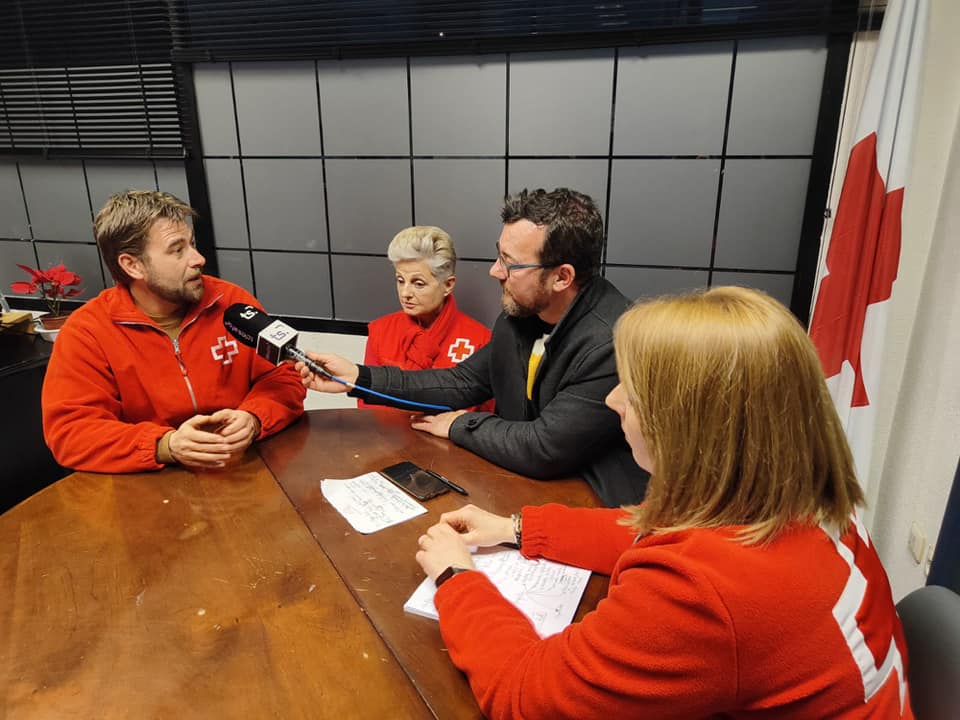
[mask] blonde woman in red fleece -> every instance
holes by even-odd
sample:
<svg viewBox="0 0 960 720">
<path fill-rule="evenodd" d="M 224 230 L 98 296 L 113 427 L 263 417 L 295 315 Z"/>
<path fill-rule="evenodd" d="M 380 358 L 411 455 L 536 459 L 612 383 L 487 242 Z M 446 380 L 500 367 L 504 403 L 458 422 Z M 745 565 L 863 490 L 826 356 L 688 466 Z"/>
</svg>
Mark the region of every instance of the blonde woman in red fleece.
<svg viewBox="0 0 960 720">
<path fill-rule="evenodd" d="M 719 288 L 650 302 L 629 309 L 616 325 L 615 344 L 620 383 L 605 400 L 618 416 L 636 462 L 652 473 L 644 504 L 620 509 L 573 509 L 555 505 L 523 508 L 518 518 L 498 517 L 470 505 L 446 515 L 421 538 L 417 559 L 429 577 L 442 579 L 436 597 L 441 631 L 453 662 L 465 672 L 483 711 L 489 718 L 757 718 L 800 719 L 912 718 L 905 676 L 905 643 L 884 570 L 855 509 L 863 500 L 845 438 L 826 388 L 816 353 L 800 324 L 783 306 L 761 293 L 740 288 Z M 608 596 L 582 621 L 551 637 L 541 640 L 527 621 L 472 564 L 467 545 L 487 546 L 517 540 L 525 556 L 547 558 L 611 575 Z"/>
</svg>

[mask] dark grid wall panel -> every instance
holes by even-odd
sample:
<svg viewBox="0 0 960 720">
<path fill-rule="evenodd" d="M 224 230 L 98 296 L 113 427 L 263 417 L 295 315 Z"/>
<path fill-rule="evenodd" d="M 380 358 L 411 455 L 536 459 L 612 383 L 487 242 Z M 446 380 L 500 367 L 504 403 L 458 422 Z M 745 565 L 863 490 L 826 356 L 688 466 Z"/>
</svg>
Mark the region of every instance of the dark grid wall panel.
<svg viewBox="0 0 960 720">
<path fill-rule="evenodd" d="M 80 301 L 91 298 L 114 282 L 101 262 L 92 233 L 92 221 L 95 214 L 111 194 L 127 189 L 158 189 L 188 200 L 187 183 L 183 160 L 43 160 L 39 159 L 22 160 L 0 159 L 0 291 L 15 308 L 18 296 L 9 292 L 10 282 L 28 279 L 16 264 L 43 268 L 62 263 L 82 277 Z"/>
<path fill-rule="evenodd" d="M 394 233 L 411 224 L 438 224 L 453 235 L 460 255 L 457 296 L 462 307 L 489 325 L 499 312 L 497 284 L 487 276 L 500 226 L 498 211 L 503 195 L 527 187 L 571 186 L 595 197 L 607 222 L 604 274 L 632 298 L 726 283 L 756 286 L 790 303 L 827 51 L 824 36 L 592 50 L 447 57 L 304 62 L 201 64 L 194 69 L 217 255 L 222 275 L 255 290 L 272 313 L 364 322 L 397 308 L 391 269 L 384 252 Z"/>
<path fill-rule="evenodd" d="M 458 299 L 463 308 L 489 325 L 499 311 L 497 284 L 486 275 L 500 227 L 498 211 L 503 194 L 527 187 L 570 186 L 596 198 L 608 226 L 604 273 L 632 298 L 726 282 L 754 285 L 789 303 L 826 55 L 823 36 L 563 52 L 341 61 L 203 64 L 194 74 L 219 273 L 257 292 L 272 313 L 363 321 L 396 309 L 391 270 L 384 251 L 393 234 L 410 223 L 439 224 L 454 235 L 460 256 Z M 86 298 L 111 282 L 97 260 L 90 230 L 92 215 L 110 193 L 127 188 L 157 187 L 188 199 L 183 164 L 177 161 L 0 161 L 0 281 L 4 289 L 21 275 L 14 263 L 45 264 L 63 261 L 83 275 Z"/>
</svg>

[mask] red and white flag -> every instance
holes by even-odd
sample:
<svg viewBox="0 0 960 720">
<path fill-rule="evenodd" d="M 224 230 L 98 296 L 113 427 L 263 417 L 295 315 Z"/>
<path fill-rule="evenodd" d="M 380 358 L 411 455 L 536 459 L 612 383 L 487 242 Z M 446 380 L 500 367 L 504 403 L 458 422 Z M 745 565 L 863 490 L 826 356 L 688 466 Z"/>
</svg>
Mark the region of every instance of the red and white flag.
<svg viewBox="0 0 960 720">
<path fill-rule="evenodd" d="M 861 484 L 868 482 L 876 418 L 876 405 L 889 303 L 897 276 L 901 243 L 901 211 L 919 97 L 919 79 L 928 12 L 927 0 L 890 0 L 887 6 L 858 122 L 824 265 L 820 267 L 818 288 L 809 333 L 819 352 L 829 388 L 847 434 Z"/>
</svg>

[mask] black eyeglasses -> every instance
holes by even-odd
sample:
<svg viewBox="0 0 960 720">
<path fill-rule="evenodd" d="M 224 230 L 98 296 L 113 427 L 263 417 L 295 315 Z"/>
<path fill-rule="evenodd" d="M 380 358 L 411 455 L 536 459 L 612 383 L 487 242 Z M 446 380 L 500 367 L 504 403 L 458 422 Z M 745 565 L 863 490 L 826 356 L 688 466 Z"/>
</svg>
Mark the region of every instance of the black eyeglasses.
<svg viewBox="0 0 960 720">
<path fill-rule="evenodd" d="M 493 264 L 499 264 L 504 270 L 508 278 L 513 270 L 518 270 L 536 268 L 544 269 L 558 266 L 554 263 L 549 264 L 541 263 L 518 263 L 508 264 L 504 257 L 500 252 L 499 244 L 496 245 L 497 253 L 497 257 Z"/>
</svg>

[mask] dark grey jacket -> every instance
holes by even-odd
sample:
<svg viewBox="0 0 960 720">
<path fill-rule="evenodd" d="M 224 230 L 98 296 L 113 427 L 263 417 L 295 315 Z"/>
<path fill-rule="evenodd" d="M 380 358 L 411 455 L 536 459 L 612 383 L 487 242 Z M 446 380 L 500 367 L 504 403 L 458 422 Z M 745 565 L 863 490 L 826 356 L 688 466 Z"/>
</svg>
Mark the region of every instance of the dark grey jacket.
<svg viewBox="0 0 960 720">
<path fill-rule="evenodd" d="M 392 367 L 362 366 L 357 384 L 419 402 L 444 404 L 457 408 L 473 406 L 494 397 L 497 413 L 469 412 L 454 420 L 449 437 L 457 444 L 501 466 L 527 476 L 544 479 L 582 475 L 609 507 L 639 502 L 645 491 L 648 474 L 637 466 L 624 439 L 617 415 L 604 405 L 605 395 L 618 383 L 611 335 L 614 323 L 630 303 L 613 285 L 600 277 L 583 288 L 551 334 L 536 374 L 532 402 L 526 399 L 527 366 L 533 343 L 545 330 L 538 318 L 514 318 L 501 314 L 495 324 L 490 343 L 452 369 L 407 371 Z M 376 402 L 375 398 L 360 394 L 368 402 Z"/>
</svg>

